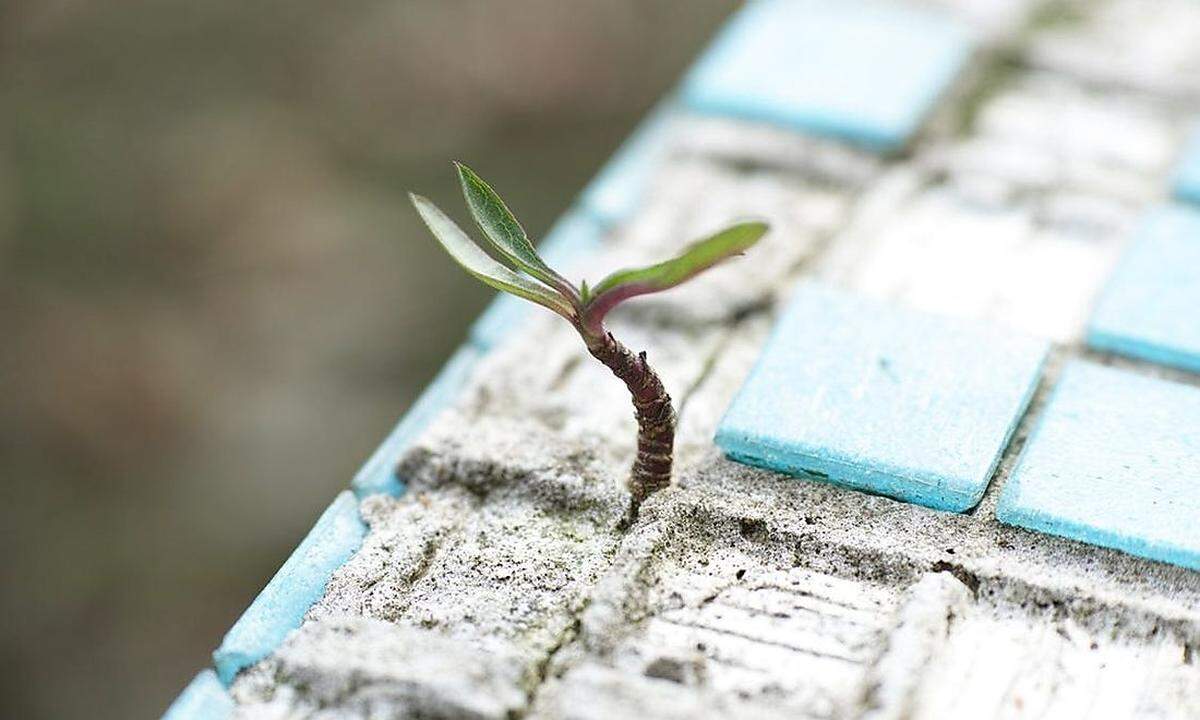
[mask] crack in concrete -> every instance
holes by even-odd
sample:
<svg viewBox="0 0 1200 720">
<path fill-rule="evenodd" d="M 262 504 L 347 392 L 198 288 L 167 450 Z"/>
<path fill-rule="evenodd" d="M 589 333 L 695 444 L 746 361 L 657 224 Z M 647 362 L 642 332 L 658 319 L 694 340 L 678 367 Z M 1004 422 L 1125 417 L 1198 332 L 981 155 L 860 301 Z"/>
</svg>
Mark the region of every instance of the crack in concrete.
<svg viewBox="0 0 1200 720">
<path fill-rule="evenodd" d="M 524 710 L 517 714 L 518 719 L 525 717 L 534 709 L 539 693 L 548 681 L 552 664 L 561 651 L 575 641 L 579 636 L 582 624 L 582 616 L 590 604 L 590 598 L 585 598 L 578 609 L 573 613 L 572 622 L 566 626 L 554 644 L 547 651 L 543 659 L 538 662 L 533 671 L 534 679 L 526 694 L 527 700 Z"/>
</svg>

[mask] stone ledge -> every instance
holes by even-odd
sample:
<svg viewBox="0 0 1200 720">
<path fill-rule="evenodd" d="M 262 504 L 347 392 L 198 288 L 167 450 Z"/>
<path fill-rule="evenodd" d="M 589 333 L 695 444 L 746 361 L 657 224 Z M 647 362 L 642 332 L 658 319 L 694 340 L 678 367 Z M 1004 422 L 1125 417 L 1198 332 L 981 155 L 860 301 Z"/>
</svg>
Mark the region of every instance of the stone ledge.
<svg viewBox="0 0 1200 720">
<path fill-rule="evenodd" d="M 651 499 L 639 523 L 624 537 L 614 531 L 634 435 L 626 397 L 588 358 L 569 331 L 535 309 L 512 339 L 488 330 L 451 367 L 363 471 L 361 512 L 370 526 L 361 551 L 340 567 L 296 634 L 236 679 L 239 718 L 265 717 L 280 711 L 348 718 L 366 716 L 365 694 L 394 711 L 582 717 L 628 713 L 650 716 L 827 716 L 833 712 L 898 717 L 1077 711 L 1097 686 L 1109 692 L 1105 706 L 1157 718 L 1200 715 L 1195 658 L 1200 646 L 1200 576 L 1187 570 L 996 523 L 996 503 L 1065 360 L 1082 357 L 1196 384 L 1195 376 L 1086 351 L 1080 344 L 1089 304 L 1126 242 L 1130 219 L 1167 191 L 1188 117 L 1179 100 L 1191 90 L 1120 74 L 1121 57 L 1096 53 L 1087 67 L 1046 49 L 1056 42 L 1104 43 L 1100 14 L 1130 3 L 1108 0 L 1097 13 L 1050 24 L 1030 3 L 1013 3 L 964 81 L 973 86 L 947 96 L 904 156 L 885 161 L 825 140 L 723 117 L 701 117 L 664 102 L 665 130 L 641 133 L 625 155 L 632 168 L 611 207 L 582 198 L 578 210 L 604 231 L 589 267 L 655 258 L 741 212 L 765 216 L 777 227 L 755 254 L 679 291 L 614 315 L 614 332 L 649 352 L 675 394 L 680 413 L 678 486 Z M 804 275 L 920 309 L 1005 324 L 1057 341 L 1043 382 L 975 512 L 957 516 L 738 465 L 721 458 L 710 442 L 717 422 L 753 363 L 784 295 Z M 362 695 L 323 657 L 322 646 L 353 656 L 360 648 L 345 638 L 363 638 L 356 672 L 374 678 Z M 400 636 L 438 657 L 371 657 Z M 990 3 L 934 3 L 976 25 Z M 478 671 L 452 678 L 421 673 L 455 657 Z M 947 252 L 966 239 L 986 246 L 987 264 Z M 472 678 L 493 690 L 477 702 L 456 681 Z M 1195 4 L 1171 2 L 1172 13 L 1195 18 Z M 1173 35 L 1175 62 L 1195 62 Z M 986 663 L 994 673 L 964 676 L 961 669 Z M 1066 284 L 1064 268 L 1087 270 Z M 925 258 L 945 258 L 931 275 Z"/>
</svg>

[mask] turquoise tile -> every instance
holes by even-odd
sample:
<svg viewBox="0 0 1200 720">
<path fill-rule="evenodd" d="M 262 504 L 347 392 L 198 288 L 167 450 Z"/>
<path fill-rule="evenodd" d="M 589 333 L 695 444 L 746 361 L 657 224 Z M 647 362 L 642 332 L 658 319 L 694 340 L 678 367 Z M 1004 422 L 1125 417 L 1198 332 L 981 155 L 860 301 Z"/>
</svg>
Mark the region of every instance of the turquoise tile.
<svg viewBox="0 0 1200 720">
<path fill-rule="evenodd" d="M 1175 204 L 1152 211 L 1139 226 L 1131 244 L 1100 297 L 1088 327 L 1088 344 L 1094 349 L 1116 353 L 1200 373 L 1200 209 Z"/>
<path fill-rule="evenodd" d="M 943 510 L 964 511 L 978 504 L 996 464 L 1037 383 L 1048 345 L 981 324 L 929 315 L 877 303 L 815 285 L 801 285 L 777 325 L 758 362 L 719 425 L 715 442 L 733 459 L 785 473 L 802 475 Z"/>
<path fill-rule="evenodd" d="M 675 114 L 672 98 L 667 98 L 649 114 L 617 150 L 597 175 L 580 195 L 579 206 L 595 219 L 608 226 L 616 225 L 628 219 L 640 206 L 647 188 L 658 166 L 670 152 L 670 134 Z"/>
<path fill-rule="evenodd" d="M 1181 200 L 1192 203 L 1200 204 L 1200 124 L 1194 130 L 1177 168 L 1174 180 L 1174 192 L 1176 197 Z"/>
<path fill-rule="evenodd" d="M 686 77 L 681 93 L 682 103 L 698 112 L 748 118 L 859 144 L 880 152 L 893 152 L 907 143 L 970 58 L 974 40 L 965 26 L 932 10 L 878 2 L 847 0 L 761 0 L 747 4 L 730 22 Z"/>
<path fill-rule="evenodd" d="M 538 247 L 538 252 L 549 265 L 577 284 L 580 279 L 572 271 L 580 269 L 581 261 L 600 250 L 605 232 L 604 226 L 597 220 L 586 214 L 578 211 L 570 211 L 556 222 Z M 500 293 L 471 327 L 469 334 L 471 342 L 482 351 L 489 350 L 511 335 L 514 330 L 533 313 L 550 312 L 527 301 L 505 293 Z"/>
<path fill-rule="evenodd" d="M 1012 475 L 1002 491 L 996 515 L 1003 522 L 1200 570 L 1200 405 L 1200 389 L 1077 360 L 1066 367 Z"/>
<path fill-rule="evenodd" d="M 445 407 L 454 402 L 480 356 L 480 350 L 466 344 L 455 352 L 419 397 L 407 411 L 392 431 L 353 478 L 351 487 L 359 498 L 377 494 L 400 495 L 404 490 L 404 483 L 396 476 L 395 469 L 400 457 L 411 443 Z"/>
<path fill-rule="evenodd" d="M 207 669 L 198 674 L 174 701 L 163 716 L 161 720 L 224 720 L 232 715 L 234 707 L 233 701 L 213 670 Z"/>
<path fill-rule="evenodd" d="M 323 595 L 325 587 L 333 572 L 357 550 L 365 534 L 365 529 L 358 512 L 358 502 L 353 493 L 344 490 L 323 513 L 312 529 L 225 636 L 220 646 L 213 654 L 217 674 L 223 684 L 228 685 L 240 670 L 262 659 L 276 649 L 290 631 L 299 627 L 307 610 Z"/>
</svg>

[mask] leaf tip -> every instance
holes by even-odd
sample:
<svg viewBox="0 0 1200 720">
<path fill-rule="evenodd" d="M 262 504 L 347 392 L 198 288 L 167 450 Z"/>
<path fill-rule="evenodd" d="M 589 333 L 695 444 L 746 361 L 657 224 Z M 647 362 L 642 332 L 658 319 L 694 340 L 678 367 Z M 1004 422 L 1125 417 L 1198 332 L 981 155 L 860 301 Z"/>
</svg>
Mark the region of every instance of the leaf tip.
<svg viewBox="0 0 1200 720">
<path fill-rule="evenodd" d="M 755 241 L 770 231 L 771 228 L 768 222 L 761 220 L 751 220 L 742 223 L 742 226 L 755 237 Z"/>
<path fill-rule="evenodd" d="M 462 162 L 457 160 L 452 161 L 452 162 L 459 176 L 461 182 L 465 183 L 470 182 L 478 182 L 480 179 L 477 173 L 474 172 L 469 166 Z"/>
<path fill-rule="evenodd" d="M 760 220 L 749 220 L 738 223 L 729 229 L 736 232 L 740 239 L 735 242 L 735 249 L 729 256 L 741 255 L 747 250 L 756 245 L 758 241 L 770 231 L 771 227 L 768 222 Z"/>
</svg>

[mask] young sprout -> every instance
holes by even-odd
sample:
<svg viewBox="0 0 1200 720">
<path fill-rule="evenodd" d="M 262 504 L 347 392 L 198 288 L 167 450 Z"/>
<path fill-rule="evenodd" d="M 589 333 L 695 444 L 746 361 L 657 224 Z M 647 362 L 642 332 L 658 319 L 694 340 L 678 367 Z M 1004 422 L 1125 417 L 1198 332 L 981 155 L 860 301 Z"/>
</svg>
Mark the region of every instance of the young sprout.
<svg viewBox="0 0 1200 720">
<path fill-rule="evenodd" d="M 670 289 L 754 245 L 769 230 L 765 222 L 740 222 L 689 246 L 677 257 L 655 265 L 615 271 L 590 288 L 585 281 L 578 288 L 542 260 L 516 218 L 492 188 L 464 164 L 456 163 L 466 203 L 491 249 L 503 264 L 476 245 L 455 223 L 426 198 L 410 193 L 411 200 L 431 232 L 458 264 L 483 283 L 548 308 L 566 319 L 582 338 L 589 352 L 626 385 L 632 397 L 638 425 L 637 454 L 627 485 L 632 497 L 628 520 L 633 520 L 646 497 L 670 484 L 676 416 L 670 398 L 660 378 L 648 364 L 645 352 L 634 354 L 605 330 L 604 319 L 613 308 L 627 299 Z"/>
</svg>

